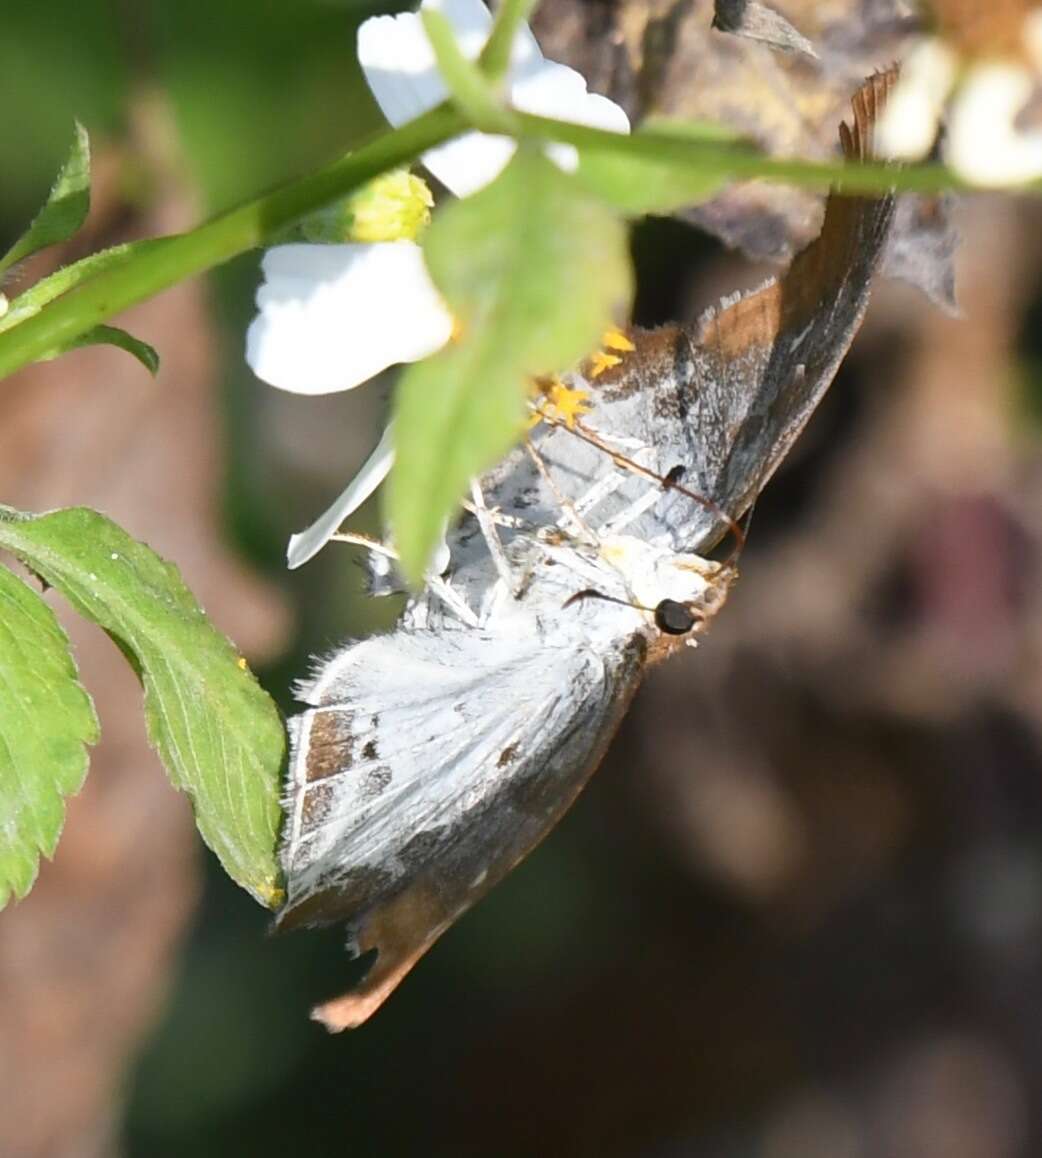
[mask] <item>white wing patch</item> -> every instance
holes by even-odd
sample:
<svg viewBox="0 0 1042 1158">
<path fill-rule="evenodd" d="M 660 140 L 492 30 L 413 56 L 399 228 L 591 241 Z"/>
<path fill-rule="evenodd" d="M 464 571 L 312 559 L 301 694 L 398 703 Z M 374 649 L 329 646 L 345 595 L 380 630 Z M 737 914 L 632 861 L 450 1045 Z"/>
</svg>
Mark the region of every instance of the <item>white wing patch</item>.
<svg viewBox="0 0 1042 1158">
<path fill-rule="evenodd" d="M 388 837 L 388 828 L 411 830 L 417 821 L 437 822 L 442 810 L 461 794 L 462 786 L 479 778 L 529 728 L 541 726 L 559 705 L 572 710 L 572 695 L 561 683 L 553 649 L 526 641 L 506 641 L 481 632 L 443 632 L 436 634 L 398 632 L 365 640 L 341 652 L 303 696 L 315 706 L 296 722 L 286 868 L 298 875 L 316 869 L 333 847 L 348 844 L 357 859 L 377 854 Z"/>
<path fill-rule="evenodd" d="M 378 949 L 377 963 L 358 990 L 335 1004 L 340 1013 L 323 1015 L 336 1028 L 369 1015 L 434 939 L 524 856 L 560 818 L 594 768 L 637 683 L 644 658 L 643 639 L 598 653 L 569 632 L 552 645 L 539 636 L 506 640 L 474 629 L 432 632 L 399 631 L 354 644 L 337 655 L 302 694 L 313 706 L 293 723 L 294 743 L 283 855 L 289 901 L 278 919 L 283 926 L 348 920 L 357 950 Z"/>
<path fill-rule="evenodd" d="M 474 631 L 399 633 L 367 639 L 342 651 L 304 693 L 313 708 L 294 721 L 294 744 L 283 861 L 294 893 L 308 893 L 323 878 L 354 865 L 388 858 L 387 867 L 393 867 L 394 846 L 422 829 L 442 825 L 473 805 L 486 780 L 501 781 L 514 767 L 556 735 L 595 721 L 604 702 L 607 657 L 596 657 L 572 638 L 555 647 L 540 639 L 511 641 Z"/>
</svg>

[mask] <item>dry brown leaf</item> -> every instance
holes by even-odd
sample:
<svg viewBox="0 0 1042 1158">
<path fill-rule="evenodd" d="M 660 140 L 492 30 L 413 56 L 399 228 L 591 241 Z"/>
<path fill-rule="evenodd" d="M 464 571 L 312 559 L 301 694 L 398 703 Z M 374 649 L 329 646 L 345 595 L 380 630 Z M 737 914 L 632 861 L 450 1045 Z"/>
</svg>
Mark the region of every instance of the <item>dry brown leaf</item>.
<svg viewBox="0 0 1042 1158">
<path fill-rule="evenodd" d="M 792 0 L 774 5 L 780 17 L 806 37 L 821 59 L 815 60 L 717 29 L 720 8 L 711 0 L 622 0 L 594 4 L 586 0 L 559 0 L 537 12 L 537 32 L 548 53 L 581 69 L 593 88 L 613 96 L 635 118 L 656 115 L 724 124 L 775 156 L 823 159 L 835 156 L 834 125 L 843 118 L 850 98 L 866 77 L 898 61 L 917 26 L 899 0 Z M 810 191 L 764 182 L 738 183 L 682 215 L 756 261 L 786 262 L 816 235 L 820 226 L 823 197 Z M 955 311 L 953 263 L 956 240 L 947 199 L 904 198 L 884 272 L 915 284 L 946 311 Z"/>
</svg>

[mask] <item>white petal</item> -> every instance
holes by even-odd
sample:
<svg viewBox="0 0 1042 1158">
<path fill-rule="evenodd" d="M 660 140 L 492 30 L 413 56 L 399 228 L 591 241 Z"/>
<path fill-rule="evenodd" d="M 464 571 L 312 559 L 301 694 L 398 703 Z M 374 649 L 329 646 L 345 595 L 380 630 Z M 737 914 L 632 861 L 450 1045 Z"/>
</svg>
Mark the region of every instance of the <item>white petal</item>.
<svg viewBox="0 0 1042 1158">
<path fill-rule="evenodd" d="M 437 575 L 443 575 L 448 569 L 451 559 L 451 551 L 446 539 L 447 525 L 443 529 L 438 543 L 433 554 L 429 571 Z"/>
<path fill-rule="evenodd" d="M 369 87 L 388 121 L 396 127 L 441 103 L 448 95 L 419 15 L 414 12 L 368 19 L 361 25 L 358 35 L 358 56 Z M 465 196 L 493 180 L 511 158 L 515 146 L 511 140 L 473 132 L 425 153 L 422 160 L 430 172 L 458 196 Z M 452 24 L 464 56 L 475 60 L 486 42 L 493 20 L 482 0 L 426 0 L 422 7 L 441 11 Z M 522 64 L 539 50 L 526 28 L 527 36 L 516 39 L 515 56 Z"/>
<path fill-rule="evenodd" d="M 358 56 L 371 90 L 391 124 L 397 126 L 442 102 L 448 95 L 418 15 L 407 12 L 396 17 L 379 17 L 368 20 L 359 29 Z M 626 112 L 607 98 L 588 93 L 583 76 L 568 67 L 545 60 L 527 24 L 517 31 L 507 81 L 512 102 L 523 111 L 624 133 L 630 131 Z M 423 154 L 424 165 L 451 191 L 461 197 L 473 193 L 494 179 L 511 159 L 516 145 L 509 138 L 472 132 Z M 481 0 L 424 0 L 422 7 L 441 11 L 452 24 L 465 57 L 477 59 L 491 29 L 491 16 Z M 578 160 L 573 147 L 555 144 L 547 152 L 562 168 L 575 169 Z"/>
<path fill-rule="evenodd" d="M 1022 183 L 1042 177 L 1042 132 L 1017 130 L 1016 119 L 1034 93 L 1034 81 L 1028 70 L 1019 64 L 995 62 L 974 67 L 956 96 L 951 110 L 946 155 L 952 166 L 965 177 L 979 185 L 997 187 Z"/>
<path fill-rule="evenodd" d="M 624 134 L 630 131 L 629 120 L 624 110 L 608 98 L 588 92 L 586 82 L 580 73 L 564 65 L 543 59 L 528 68 L 514 80 L 511 86 L 512 103 L 522 111 Z"/>
<path fill-rule="evenodd" d="M 432 108 L 447 98 L 448 92 L 437 69 L 435 57 L 418 14 L 408 12 L 393 16 L 382 16 L 368 19 L 360 26 L 358 34 L 358 57 L 370 89 L 391 125 L 398 126 Z M 440 11 L 452 25 L 462 52 L 468 59 L 476 59 L 487 40 L 492 21 L 487 7 L 479 0 L 425 0 L 422 8 Z"/>
<path fill-rule="evenodd" d="M 458 197 L 469 196 L 493 181 L 511 160 L 517 145 L 511 138 L 475 132 L 469 132 L 421 155 L 423 164 L 442 184 Z"/>
<path fill-rule="evenodd" d="M 288 568 L 294 569 L 307 562 L 327 544 L 346 518 L 361 506 L 368 499 L 389 473 L 394 460 L 392 428 L 388 426 L 372 454 L 348 486 L 326 511 L 308 528 L 290 538 L 287 553 Z"/>
<path fill-rule="evenodd" d="M 528 67 L 511 87 L 512 102 L 521 111 L 623 134 L 630 133 L 629 117 L 623 109 L 608 98 L 587 91 L 586 82 L 580 73 L 564 65 L 543 59 Z M 557 144 L 548 147 L 548 156 L 565 171 L 574 171 L 578 165 L 578 155 L 573 146 Z"/>
<path fill-rule="evenodd" d="M 450 338 L 453 322 L 427 272 L 420 247 L 411 241 L 341 245 L 290 245 L 273 248 L 265 254 L 262 265 L 265 280 L 257 294 L 258 313 L 247 334 L 247 361 L 259 378 L 279 388 L 303 394 L 318 394 L 351 389 L 392 365 L 421 359 L 439 350 Z"/>
<path fill-rule="evenodd" d="M 882 157 L 898 160 L 917 160 L 925 156 L 934 145 L 943 108 L 956 78 L 958 62 L 954 52 L 940 40 L 932 38 L 920 42 L 911 50 L 903 66 L 896 86 L 889 98 L 876 132 L 877 150 Z"/>
</svg>

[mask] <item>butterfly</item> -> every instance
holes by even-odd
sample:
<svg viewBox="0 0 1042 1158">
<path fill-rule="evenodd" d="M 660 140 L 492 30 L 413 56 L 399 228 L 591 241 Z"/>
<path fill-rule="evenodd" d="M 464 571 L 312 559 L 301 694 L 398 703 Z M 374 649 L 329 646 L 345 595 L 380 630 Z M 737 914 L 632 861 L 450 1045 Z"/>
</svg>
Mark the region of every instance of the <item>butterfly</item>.
<svg viewBox="0 0 1042 1158">
<path fill-rule="evenodd" d="M 333 1031 L 361 1024 L 379 1007 L 433 942 L 531 850 L 559 820 L 594 771 L 647 668 L 696 638 L 725 601 L 737 568 L 708 557 L 748 511 L 819 403 L 859 327 L 893 216 L 894 197 L 852 198 L 831 194 L 819 238 L 795 258 L 786 275 L 705 313 L 694 330 L 677 325 L 616 336 L 616 353 L 552 386 L 528 441 L 474 485 L 463 522 L 449 535 L 450 568 L 410 601 L 394 631 L 345 645 L 325 660 L 298 692 L 308 709 L 291 722 L 292 750 L 281 855 L 288 892 L 279 927 L 345 922 L 352 953 L 366 956 L 368 971 L 352 991 L 318 1007 L 313 1015 Z M 871 77 L 853 99 L 853 124 L 839 128 L 847 157 L 870 157 L 872 131 L 895 76 Z"/>
</svg>

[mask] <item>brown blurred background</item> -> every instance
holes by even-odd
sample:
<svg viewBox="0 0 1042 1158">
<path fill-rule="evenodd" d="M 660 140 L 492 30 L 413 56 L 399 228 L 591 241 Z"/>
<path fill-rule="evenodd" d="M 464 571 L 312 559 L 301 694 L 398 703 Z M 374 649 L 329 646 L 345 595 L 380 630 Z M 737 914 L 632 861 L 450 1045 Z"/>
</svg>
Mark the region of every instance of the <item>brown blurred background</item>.
<svg viewBox="0 0 1042 1158">
<path fill-rule="evenodd" d="M 0 916 L 0 1152 L 4 1158 L 290 1154 L 600 1155 L 709 1158 L 1014 1158 L 1042 1153 L 1042 450 L 1042 204 L 983 195 L 910 211 L 903 268 L 943 302 L 948 293 L 951 212 L 962 239 L 956 261 L 960 318 L 901 281 L 881 281 L 863 332 L 820 413 L 758 506 L 738 588 L 702 646 L 649 679 L 592 786 L 550 841 L 442 941 L 370 1026 L 333 1039 L 306 1019 L 310 1003 L 336 990 L 347 970 L 337 932 L 268 938 L 266 914 L 222 877 L 143 742 L 138 690 L 106 639 L 75 629 L 77 652 L 104 726 L 86 790 L 72 802 L 60 850 L 27 900 Z M 257 276 L 255 255 L 140 307 L 127 322 L 165 358 L 155 383 L 120 353 L 94 349 L 33 369 L 2 385 L 0 499 L 33 509 L 83 502 L 97 505 L 179 564 L 211 615 L 249 655 L 285 708 L 309 653 L 390 621 L 394 607 L 363 601 L 354 559 L 332 549 L 292 576 L 281 569 L 282 544 L 336 492 L 376 438 L 388 383 L 324 400 L 284 396 L 252 380 L 240 356 Z M 79 116 L 92 132 L 98 161 L 95 209 L 87 234 L 63 257 L 146 233 L 176 229 L 336 153 L 379 123 L 352 61 L 359 5 L 329 2 L 8 0 L 0 20 L 0 247 L 16 235 L 45 192 Z M 857 79 L 903 52 L 915 14 L 890 0 L 778 3 L 821 53 L 817 64 L 709 30 L 712 4 L 642 0 L 545 0 L 536 25 L 548 53 L 575 64 L 634 112 L 722 118 L 779 152 L 826 155 Z M 755 282 L 817 229 L 819 198 L 757 186 L 731 192 L 683 220 L 644 222 L 634 230 L 642 323 L 692 316 L 721 293 Z"/>
</svg>

